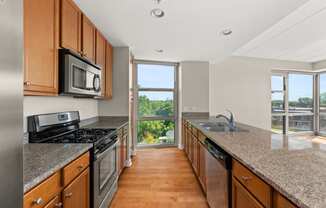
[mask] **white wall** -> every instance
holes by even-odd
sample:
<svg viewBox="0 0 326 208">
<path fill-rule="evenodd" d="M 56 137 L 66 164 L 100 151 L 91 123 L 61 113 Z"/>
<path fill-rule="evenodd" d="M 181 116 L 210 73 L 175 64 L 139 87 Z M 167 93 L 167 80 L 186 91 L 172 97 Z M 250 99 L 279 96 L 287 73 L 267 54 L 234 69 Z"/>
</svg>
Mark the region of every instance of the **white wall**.
<svg viewBox="0 0 326 208">
<path fill-rule="evenodd" d="M 180 111 L 185 112 L 209 112 L 209 62 L 203 62 L 185 61 L 180 63 L 180 71 L 181 69 L 180 78 L 182 79 L 179 79 L 181 87 L 179 90 L 181 99 L 180 100 L 181 107 Z"/>
<path fill-rule="evenodd" d="M 62 96 L 54 97 L 48 97 L 28 96 L 24 96 L 24 129 L 26 132 L 26 117 L 30 115 L 48 113 L 67 111 L 74 111 L 76 110 L 80 112 L 81 119 L 85 119 L 93 117 L 98 116 L 98 101 L 93 99 L 81 99 L 69 97 Z"/>
<path fill-rule="evenodd" d="M 292 69 L 305 70 L 312 70 L 312 65 L 307 63 L 261 59 L 241 57 L 230 57 L 225 60 L 217 64 L 210 65 L 209 88 L 209 109 L 210 115 L 215 115 L 221 113 L 225 113 L 225 109 L 231 110 L 235 115 L 235 119 L 240 122 L 266 129 L 270 129 L 271 125 L 271 89 L 270 82 L 271 70 L 280 69 L 288 70 Z"/>
<path fill-rule="evenodd" d="M 99 115 L 104 116 L 128 116 L 129 108 L 129 69 L 130 51 L 128 47 L 115 47 L 113 51 L 113 98 L 110 100 L 103 100 L 99 101 Z"/>
</svg>

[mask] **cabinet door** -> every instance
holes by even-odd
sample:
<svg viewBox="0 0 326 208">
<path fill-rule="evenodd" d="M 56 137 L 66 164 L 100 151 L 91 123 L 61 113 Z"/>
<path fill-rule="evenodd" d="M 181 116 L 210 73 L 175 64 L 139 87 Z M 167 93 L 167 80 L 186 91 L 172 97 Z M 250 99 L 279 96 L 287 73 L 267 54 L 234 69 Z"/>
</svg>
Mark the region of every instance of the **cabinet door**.
<svg viewBox="0 0 326 208">
<path fill-rule="evenodd" d="M 95 27 L 89 19 L 84 15 L 82 15 L 82 52 L 85 57 L 94 62 L 95 62 L 95 41 L 96 29 Z"/>
<path fill-rule="evenodd" d="M 199 179 L 204 191 L 205 193 L 206 191 L 206 150 L 204 146 L 199 142 Z"/>
<path fill-rule="evenodd" d="M 113 90 L 112 92 L 113 86 L 112 87 L 113 81 L 113 49 L 112 45 L 108 42 L 107 41 L 106 48 L 106 65 L 105 86 L 105 98 L 107 99 L 111 99 L 113 95 Z"/>
<path fill-rule="evenodd" d="M 198 153 L 198 140 L 193 134 L 193 167 L 195 172 L 197 176 L 199 175 L 198 172 L 198 158 L 199 160 Z"/>
<path fill-rule="evenodd" d="M 238 179 L 233 178 L 232 181 L 232 208 L 264 208 L 246 189 L 236 180 Z"/>
<path fill-rule="evenodd" d="M 279 193 L 275 191 L 273 194 L 273 208 L 298 208 L 294 205 L 288 200 Z"/>
<path fill-rule="evenodd" d="M 105 90 L 106 66 L 106 41 L 103 35 L 97 30 L 96 33 L 96 64 L 100 66 L 101 68 L 101 87 L 102 97 L 106 96 L 105 95 Z"/>
<path fill-rule="evenodd" d="M 58 52 L 59 12 L 59 3 L 55 0 L 25 0 L 24 3 L 24 75 L 24 85 L 25 95 L 34 95 L 47 94 L 52 95 L 58 93 Z"/>
<path fill-rule="evenodd" d="M 126 140 L 127 140 L 125 136 L 123 136 L 121 142 L 121 150 L 120 154 L 121 153 L 120 157 L 121 159 L 120 163 L 121 167 L 120 166 L 121 171 L 123 170 L 125 166 L 126 156 Z"/>
<path fill-rule="evenodd" d="M 63 48 L 70 49 L 76 52 L 80 53 L 81 51 L 81 12 L 80 10 L 75 4 L 72 0 L 61 0 L 61 20 L 60 29 L 61 33 L 60 38 L 60 46 Z"/>
<path fill-rule="evenodd" d="M 45 206 L 44 208 L 59 208 L 63 207 L 63 203 L 62 203 L 59 195 L 58 195 L 53 199 L 46 205 Z"/>
<path fill-rule="evenodd" d="M 82 173 L 63 190 L 63 207 L 66 208 L 89 208 L 90 204 L 89 199 L 89 187 L 90 189 L 89 182 L 89 168 L 88 168 Z"/>
</svg>

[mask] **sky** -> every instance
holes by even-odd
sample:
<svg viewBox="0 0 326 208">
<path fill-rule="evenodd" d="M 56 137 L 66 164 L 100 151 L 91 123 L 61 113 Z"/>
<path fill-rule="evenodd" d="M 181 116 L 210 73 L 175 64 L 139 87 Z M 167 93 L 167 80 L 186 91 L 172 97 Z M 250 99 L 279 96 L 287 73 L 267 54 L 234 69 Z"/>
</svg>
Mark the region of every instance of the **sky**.
<svg viewBox="0 0 326 208">
<path fill-rule="evenodd" d="M 304 97 L 308 97 L 312 98 L 313 92 L 313 76 L 311 75 L 295 74 L 289 74 L 288 79 L 289 97 L 289 101 L 295 101 L 299 99 L 297 98 Z M 272 79 L 272 90 L 282 90 L 283 82 L 283 80 L 281 76 L 273 76 Z M 281 94 L 275 94 L 272 99 L 282 99 L 283 94 L 279 93 Z M 326 91 L 326 83 L 325 83 L 323 83 L 324 88 Z M 326 75 L 325 77 L 325 82 L 326 82 Z"/>
<path fill-rule="evenodd" d="M 137 77 L 138 81 L 138 85 L 142 88 L 174 88 L 174 66 L 157 65 L 139 64 L 138 67 L 138 75 Z M 149 99 L 154 100 L 162 100 L 173 99 L 173 93 L 171 92 L 140 92 L 139 95 L 146 95 Z"/>
</svg>

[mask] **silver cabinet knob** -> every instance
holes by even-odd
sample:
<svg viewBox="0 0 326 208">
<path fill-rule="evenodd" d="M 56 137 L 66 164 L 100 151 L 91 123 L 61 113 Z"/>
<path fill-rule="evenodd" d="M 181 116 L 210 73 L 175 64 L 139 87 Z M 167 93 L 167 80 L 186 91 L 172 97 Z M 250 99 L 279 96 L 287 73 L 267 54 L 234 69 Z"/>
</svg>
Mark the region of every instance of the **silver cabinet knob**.
<svg viewBox="0 0 326 208">
<path fill-rule="evenodd" d="M 56 204 L 55 203 L 55 207 L 60 208 L 64 205 L 62 204 L 64 203 L 60 202 Z"/>
<path fill-rule="evenodd" d="M 32 204 L 40 205 L 44 202 L 42 198 L 40 197 L 38 198 L 32 202 L 34 203 Z"/>
<path fill-rule="evenodd" d="M 65 196 L 65 198 L 69 198 L 72 197 L 73 193 L 67 193 Z"/>
<path fill-rule="evenodd" d="M 31 85 L 31 81 L 26 81 L 25 80 L 24 85 L 29 86 Z"/>
</svg>

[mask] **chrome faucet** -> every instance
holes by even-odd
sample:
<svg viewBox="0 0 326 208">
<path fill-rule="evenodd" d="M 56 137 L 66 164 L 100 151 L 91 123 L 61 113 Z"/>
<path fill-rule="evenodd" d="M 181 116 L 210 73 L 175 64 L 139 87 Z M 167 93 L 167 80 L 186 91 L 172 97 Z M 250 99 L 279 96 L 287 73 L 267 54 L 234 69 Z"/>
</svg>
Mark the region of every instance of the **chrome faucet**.
<svg viewBox="0 0 326 208">
<path fill-rule="evenodd" d="M 231 130 L 229 131 L 235 131 L 236 129 L 236 127 L 233 114 L 231 111 L 227 110 L 230 114 L 230 118 L 229 118 L 226 116 L 222 114 L 219 114 L 215 117 L 218 118 L 223 118 L 227 120 L 229 129 Z"/>
</svg>

